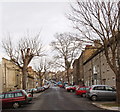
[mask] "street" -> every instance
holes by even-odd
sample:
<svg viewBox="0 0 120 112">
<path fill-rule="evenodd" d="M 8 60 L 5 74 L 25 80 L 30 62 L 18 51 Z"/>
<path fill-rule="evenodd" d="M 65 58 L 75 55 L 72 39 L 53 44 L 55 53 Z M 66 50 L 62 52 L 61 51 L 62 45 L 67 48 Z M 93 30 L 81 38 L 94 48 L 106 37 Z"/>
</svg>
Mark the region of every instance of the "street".
<svg viewBox="0 0 120 112">
<path fill-rule="evenodd" d="M 67 92 L 65 89 L 57 87 L 50 87 L 49 89 L 44 92 L 40 94 L 40 93 L 37 94 L 38 96 L 34 98 L 32 102 L 30 104 L 24 105 L 17 109 L 14 109 L 18 111 L 21 110 L 25 111 L 30 110 L 80 110 L 80 112 L 84 111 L 86 112 L 90 112 L 90 110 L 93 111 L 93 110 L 99 112 L 99 111 L 102 112 L 113 112 L 111 111 L 103 110 L 97 107 L 92 104 L 92 101 L 88 100 L 90 99 L 79 97 L 81 96 L 76 96 L 75 93 L 71 92 Z"/>
</svg>

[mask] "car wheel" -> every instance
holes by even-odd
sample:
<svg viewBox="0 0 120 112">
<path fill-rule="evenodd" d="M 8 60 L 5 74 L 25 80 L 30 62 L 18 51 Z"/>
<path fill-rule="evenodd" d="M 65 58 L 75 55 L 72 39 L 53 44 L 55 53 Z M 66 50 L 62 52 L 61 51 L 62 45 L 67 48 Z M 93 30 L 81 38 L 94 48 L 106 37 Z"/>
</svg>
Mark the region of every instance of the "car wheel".
<svg viewBox="0 0 120 112">
<path fill-rule="evenodd" d="M 75 92 L 75 90 L 72 90 L 72 92 Z"/>
<path fill-rule="evenodd" d="M 16 102 L 14 103 L 13 104 L 13 108 L 15 109 L 19 107 L 21 105 L 17 102 Z"/>
<path fill-rule="evenodd" d="M 95 95 L 91 96 L 91 100 L 94 101 L 98 100 L 97 99 L 97 97 L 98 96 Z"/>
<path fill-rule="evenodd" d="M 86 94 L 83 93 L 81 96 L 84 97 L 86 97 Z"/>
<path fill-rule="evenodd" d="M 70 90 L 66 90 L 69 92 L 70 92 Z"/>
<path fill-rule="evenodd" d="M 70 91 L 71 92 L 73 92 L 72 88 Z"/>
</svg>

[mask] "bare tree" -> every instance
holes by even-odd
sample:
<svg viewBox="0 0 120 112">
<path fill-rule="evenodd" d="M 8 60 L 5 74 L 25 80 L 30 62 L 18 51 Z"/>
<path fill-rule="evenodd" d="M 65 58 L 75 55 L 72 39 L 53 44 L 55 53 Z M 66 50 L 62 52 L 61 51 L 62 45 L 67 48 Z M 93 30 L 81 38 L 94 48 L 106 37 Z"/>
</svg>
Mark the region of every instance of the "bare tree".
<svg viewBox="0 0 120 112">
<path fill-rule="evenodd" d="M 35 70 L 36 70 L 39 77 L 40 83 L 41 88 L 42 87 L 42 83 L 43 79 L 42 79 L 44 74 L 42 73 L 43 69 L 43 61 L 41 59 L 39 63 L 36 64 L 39 66 L 36 67 L 35 65 Z"/>
<path fill-rule="evenodd" d="M 42 86 L 43 80 L 43 75 L 46 80 L 46 73 L 50 70 L 51 64 L 51 62 L 46 60 L 46 59 L 41 58 L 39 61 L 39 62 L 36 63 L 35 70 L 37 71 L 40 81 L 40 86 Z"/>
<path fill-rule="evenodd" d="M 19 40 L 16 44 L 14 43 L 13 42 L 10 37 L 5 40 L 5 38 L 2 42 L 2 45 L 7 54 L 10 58 L 12 62 L 19 66 L 19 67 L 22 71 L 22 85 L 23 87 L 21 88 L 26 89 L 26 85 L 27 73 L 27 67 L 30 63 L 32 59 L 36 56 L 42 56 L 43 54 L 42 48 L 43 49 L 41 41 L 39 38 L 40 36 L 40 34 L 37 34 L 36 36 L 32 38 L 28 37 L 21 38 L 20 41 Z"/>
<path fill-rule="evenodd" d="M 53 57 L 56 59 L 54 64 L 56 64 L 56 66 L 60 66 L 64 68 L 65 68 L 66 72 L 67 70 L 67 74 L 68 84 L 69 82 L 69 69 L 70 69 L 73 62 L 75 58 L 79 55 L 81 47 L 81 45 L 79 41 L 75 38 L 70 35 L 70 33 L 62 33 L 64 34 L 60 33 L 62 34 L 56 34 L 55 36 L 56 40 L 52 42 L 51 41 L 51 46 L 53 47 L 56 52 L 55 56 Z"/>
<path fill-rule="evenodd" d="M 81 36 L 80 35 L 80 40 L 94 41 L 94 39 L 99 39 L 101 42 L 105 53 L 106 59 L 109 65 L 113 71 L 116 75 L 116 79 L 117 97 L 117 101 L 120 105 L 120 34 L 118 30 L 119 25 L 118 24 L 118 18 L 120 14 L 120 11 L 118 11 L 117 3 L 115 2 L 110 2 L 96 1 L 98 2 L 92 1 L 82 2 L 78 0 L 76 0 L 76 4 L 75 5 L 71 5 L 72 13 L 68 15 L 68 17 L 74 24 L 74 28 L 78 30 L 80 32 Z"/>
</svg>

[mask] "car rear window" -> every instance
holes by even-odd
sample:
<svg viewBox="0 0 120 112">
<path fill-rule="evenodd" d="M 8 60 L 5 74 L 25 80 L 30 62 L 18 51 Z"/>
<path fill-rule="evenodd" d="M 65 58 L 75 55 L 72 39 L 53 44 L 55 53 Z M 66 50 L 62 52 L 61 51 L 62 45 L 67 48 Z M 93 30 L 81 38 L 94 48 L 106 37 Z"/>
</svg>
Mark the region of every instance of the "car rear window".
<svg viewBox="0 0 120 112">
<path fill-rule="evenodd" d="M 7 93 L 6 95 L 5 93 L 5 98 L 13 98 L 14 97 L 14 93 Z"/>
<path fill-rule="evenodd" d="M 0 94 L 0 99 L 3 99 L 4 98 L 4 94 Z"/>
<path fill-rule="evenodd" d="M 79 90 L 87 90 L 84 88 L 79 88 Z"/>
<path fill-rule="evenodd" d="M 27 95 L 27 92 L 24 90 L 21 91 L 26 95 Z"/>
<path fill-rule="evenodd" d="M 16 93 L 15 92 L 15 97 L 20 97 L 24 95 L 20 92 Z"/>
<path fill-rule="evenodd" d="M 90 88 L 82 87 L 84 88 L 79 88 L 79 90 L 88 90 Z"/>
</svg>

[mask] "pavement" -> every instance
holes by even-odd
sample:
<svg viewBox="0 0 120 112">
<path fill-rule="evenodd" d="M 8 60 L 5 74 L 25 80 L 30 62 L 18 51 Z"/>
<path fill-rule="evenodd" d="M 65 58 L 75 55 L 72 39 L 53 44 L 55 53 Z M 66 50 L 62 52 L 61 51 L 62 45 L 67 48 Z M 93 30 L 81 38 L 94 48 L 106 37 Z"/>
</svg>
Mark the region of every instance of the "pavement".
<svg viewBox="0 0 120 112">
<path fill-rule="evenodd" d="M 105 106 L 102 104 L 114 103 L 114 101 L 106 102 L 107 101 L 103 102 L 93 102 L 92 104 L 98 107 L 103 109 L 110 110 L 120 111 L 120 107 L 110 106 L 112 107 L 106 106 Z"/>
</svg>

